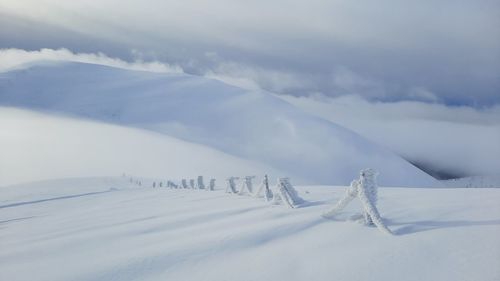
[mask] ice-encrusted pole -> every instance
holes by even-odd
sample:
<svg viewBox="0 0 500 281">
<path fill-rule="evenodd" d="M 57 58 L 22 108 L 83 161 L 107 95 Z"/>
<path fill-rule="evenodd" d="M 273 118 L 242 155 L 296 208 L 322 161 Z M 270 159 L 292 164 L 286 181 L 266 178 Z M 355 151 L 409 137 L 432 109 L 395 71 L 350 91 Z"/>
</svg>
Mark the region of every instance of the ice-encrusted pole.
<svg viewBox="0 0 500 281">
<path fill-rule="evenodd" d="M 284 201 L 289 207 L 294 208 L 303 203 L 304 201 L 298 194 L 294 187 L 291 185 L 288 178 L 279 178 L 278 181 L 276 189 L 276 193 L 275 193 L 273 198 L 275 203 L 279 203 L 278 204 L 282 201 Z"/>
<path fill-rule="evenodd" d="M 195 180 L 194 179 L 190 179 L 189 184 L 189 186 L 192 190 L 193 189 L 197 188 L 195 186 Z"/>
<path fill-rule="evenodd" d="M 259 186 L 258 190 L 254 193 L 254 197 L 260 197 L 262 192 L 264 192 L 264 197 L 268 202 L 272 200 L 273 196 L 273 194 L 269 187 L 269 184 L 268 175 L 265 175 L 260 186 Z"/>
<path fill-rule="evenodd" d="M 215 189 L 215 183 L 216 179 L 214 178 L 210 179 L 210 181 L 209 186 L 207 190 L 212 191 L 216 190 Z"/>
<path fill-rule="evenodd" d="M 169 181 L 171 189 L 172 188 L 177 189 L 180 187 L 178 185 L 171 181 Z"/>
<path fill-rule="evenodd" d="M 256 176 L 245 176 L 244 180 L 241 184 L 240 190 L 237 192 L 241 195 L 245 193 L 245 189 L 249 194 L 252 194 L 253 190 L 253 186 L 252 181 L 255 177 Z"/>
<path fill-rule="evenodd" d="M 205 186 L 203 180 L 203 176 L 198 176 L 197 179 L 197 185 L 198 189 L 205 189 Z"/>
<path fill-rule="evenodd" d="M 360 178 L 351 182 L 351 184 L 343 198 L 340 199 L 332 209 L 323 215 L 325 218 L 331 218 L 343 209 L 351 201 L 356 197 L 359 198 L 363 206 L 363 223 L 367 225 L 374 225 L 381 231 L 387 234 L 393 234 L 385 225 L 376 207 L 377 201 L 377 187 L 376 180 L 377 172 L 372 169 L 365 169 L 360 172 Z"/>
<path fill-rule="evenodd" d="M 237 193 L 235 180 L 237 180 L 240 178 L 238 177 L 231 177 L 227 178 L 227 186 L 225 192 L 228 193 Z"/>
<path fill-rule="evenodd" d="M 181 183 L 182 188 L 187 189 L 188 187 L 187 180 L 185 179 L 183 179 L 182 178 Z"/>
</svg>

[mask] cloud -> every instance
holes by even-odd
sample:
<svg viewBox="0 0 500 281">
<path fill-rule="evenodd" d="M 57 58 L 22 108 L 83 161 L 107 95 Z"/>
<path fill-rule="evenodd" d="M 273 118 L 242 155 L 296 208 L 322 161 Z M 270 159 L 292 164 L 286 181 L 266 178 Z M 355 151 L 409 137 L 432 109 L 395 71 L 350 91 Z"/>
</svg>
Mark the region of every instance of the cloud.
<svg viewBox="0 0 500 281">
<path fill-rule="evenodd" d="M 302 95 L 319 92 L 329 96 L 356 94 L 371 100 L 388 101 L 413 100 L 482 106 L 500 102 L 498 94 L 500 87 L 500 36 L 498 32 L 500 2 L 487 0 L 472 1 L 458 0 L 401 2 L 393 0 L 385 0 L 375 3 L 338 0 L 287 0 L 265 1 L 221 0 L 216 2 L 193 0 L 178 1 L 172 0 L 127 1 L 103 0 L 98 2 L 50 0 L 17 0 L 0 2 L 0 48 L 16 48 L 31 49 L 67 47 L 78 52 L 91 53 L 99 51 L 126 61 L 134 57 L 133 51 L 142 53 L 143 59 L 178 65 L 188 73 L 200 75 L 209 74 L 283 94 Z M 217 53 L 217 59 L 207 57 L 207 53 Z"/>
<path fill-rule="evenodd" d="M 139 60 L 132 62 L 128 62 L 115 58 L 111 58 L 101 53 L 74 53 L 66 49 L 56 49 L 58 50 L 44 48 L 38 51 L 28 51 L 20 49 L 14 49 L 0 49 L 0 72 L 2 72 L 17 68 L 23 67 L 31 63 L 38 61 L 67 61 L 89 63 L 133 70 L 167 73 L 180 73 L 183 71 L 180 67 L 154 61 L 155 62 L 146 62 Z"/>
<path fill-rule="evenodd" d="M 313 97 L 294 97 L 288 96 L 283 98 L 306 111 L 346 127 L 394 151 L 409 160 L 417 164 L 422 165 L 441 175 L 458 176 L 485 175 L 495 175 L 500 174 L 500 110 L 500 105 L 482 109 L 465 106 L 452 107 L 413 101 L 384 103 L 380 102 L 372 103 L 358 96 L 347 96 L 336 98 L 331 98 L 320 94 Z"/>
<path fill-rule="evenodd" d="M 289 71 L 267 69 L 257 66 L 252 66 L 244 65 L 233 62 L 220 61 L 215 59 L 213 68 L 202 74 L 207 77 L 216 79 L 235 86 L 250 90 L 255 90 L 264 89 L 276 93 L 281 93 L 295 89 L 303 90 L 308 80 L 299 73 L 292 73 Z"/>
</svg>

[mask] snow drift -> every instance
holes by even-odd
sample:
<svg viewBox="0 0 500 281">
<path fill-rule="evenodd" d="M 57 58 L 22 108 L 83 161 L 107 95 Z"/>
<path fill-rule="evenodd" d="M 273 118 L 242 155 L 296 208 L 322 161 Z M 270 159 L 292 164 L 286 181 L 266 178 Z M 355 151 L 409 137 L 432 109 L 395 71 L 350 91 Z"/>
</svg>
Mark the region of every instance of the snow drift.
<svg viewBox="0 0 500 281">
<path fill-rule="evenodd" d="M 43 62 L 35 64 L 26 69 L 9 71 L 0 75 L 0 105 L 68 115 L 130 127 L 145 129 L 187 141 L 207 146 L 238 158 L 265 164 L 291 177 L 298 183 L 348 184 L 362 168 L 372 167 L 380 171 L 379 184 L 389 186 L 434 186 L 439 185 L 434 179 L 393 153 L 334 123 L 309 115 L 286 102 L 265 92 L 244 90 L 215 80 L 183 74 L 166 74 L 118 69 L 99 65 L 80 63 Z"/>
</svg>

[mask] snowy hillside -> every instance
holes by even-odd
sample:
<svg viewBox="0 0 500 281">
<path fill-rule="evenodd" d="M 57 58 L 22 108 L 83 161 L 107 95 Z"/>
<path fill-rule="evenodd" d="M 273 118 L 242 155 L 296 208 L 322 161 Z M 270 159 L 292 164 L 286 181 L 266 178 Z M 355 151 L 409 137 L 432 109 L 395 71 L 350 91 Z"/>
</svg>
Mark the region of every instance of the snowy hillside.
<svg viewBox="0 0 500 281">
<path fill-rule="evenodd" d="M 86 178 L 37 182 L 0 188 L 0 279 L 12 281 L 25 280 L 55 281 L 164 280 L 439 280 L 469 281 L 474 280 L 491 281 L 500 279 L 500 244 L 498 238 L 500 231 L 500 189 L 427 189 L 383 188 L 379 190 L 379 209 L 395 236 L 384 235 L 373 228 L 365 227 L 353 222 L 341 221 L 360 210 L 360 206 L 352 203 L 337 221 L 324 219 L 320 215 L 344 194 L 345 187 L 307 186 L 297 187 L 299 193 L 308 203 L 300 209 L 289 209 L 282 206 L 270 206 L 261 199 L 223 193 L 219 182 L 217 191 L 175 190 L 132 185 L 125 178 Z"/>
<path fill-rule="evenodd" d="M 348 184 L 361 168 L 372 167 L 380 171 L 379 184 L 386 186 L 440 186 L 437 181 L 395 154 L 334 123 L 310 115 L 282 100 L 264 92 L 251 92 L 210 79 L 182 74 L 165 74 L 126 70 L 82 63 L 45 63 L 37 63 L 26 69 L 12 71 L 0 74 L 0 106 L 26 109 L 53 114 L 55 113 L 128 127 L 148 130 L 217 150 L 232 157 L 259 164 L 258 173 L 266 169 L 294 178 L 297 183 Z M 9 167 L 8 163 L 15 162 L 22 166 L 23 158 L 29 164 L 29 156 L 21 156 L 26 148 L 13 145 L 1 145 L 0 153 L 11 158 L 2 158 L 2 167 Z M 189 161 L 192 154 L 169 156 L 165 153 L 164 162 Z M 49 134 L 44 136 L 31 134 L 33 148 Z M 88 154 L 94 153 L 93 146 L 83 145 L 80 150 Z M 149 149 L 141 143 L 137 143 L 136 158 L 142 149 Z M 144 167 L 151 167 L 151 155 L 143 163 Z M 17 120 L 7 118 L 11 123 L 2 126 L 15 126 Z M 177 150 L 169 138 L 169 149 Z M 116 171 L 103 170 L 101 174 L 112 174 Z M 64 148 L 66 138 L 58 138 Z M 88 132 L 94 136 L 101 138 L 97 133 Z M 55 127 L 58 122 L 54 122 L 50 127 Z M 236 169 L 241 173 L 248 173 L 240 169 Z"/>
<path fill-rule="evenodd" d="M 53 178 L 90 176 L 119 175 L 123 173 L 136 173 L 146 176 L 166 176 L 177 178 L 206 174 L 223 178 L 229 175 L 238 175 L 242 173 L 261 175 L 267 173 L 273 176 L 284 174 L 264 164 L 235 157 L 206 146 L 192 143 L 149 131 L 86 120 L 80 120 L 17 109 L 0 107 L 0 185 Z"/>
</svg>

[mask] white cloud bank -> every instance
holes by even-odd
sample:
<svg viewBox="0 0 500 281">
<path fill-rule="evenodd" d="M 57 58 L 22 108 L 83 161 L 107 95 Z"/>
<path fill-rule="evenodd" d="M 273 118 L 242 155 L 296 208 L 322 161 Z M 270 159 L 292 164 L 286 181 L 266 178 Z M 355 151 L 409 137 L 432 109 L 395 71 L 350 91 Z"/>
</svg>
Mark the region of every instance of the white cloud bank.
<svg viewBox="0 0 500 281">
<path fill-rule="evenodd" d="M 36 51 L 29 51 L 20 49 L 11 48 L 7 49 L 0 49 L 0 72 L 8 71 L 17 68 L 21 68 L 34 62 L 41 61 L 64 61 L 88 63 L 108 66 L 125 69 L 134 70 L 155 72 L 164 73 L 182 73 L 183 71 L 179 66 L 162 63 L 154 61 L 152 62 L 146 62 L 141 60 L 137 60 L 133 62 L 129 62 L 116 58 L 112 58 L 102 53 L 74 53 L 67 49 L 50 49 L 46 48 Z"/>
<path fill-rule="evenodd" d="M 356 96 L 347 96 L 336 98 L 330 98 L 318 95 L 312 98 L 299 98 L 287 96 L 283 98 L 306 111 L 346 127 L 357 132 L 362 135 L 383 145 L 414 162 L 427 165 L 439 172 L 462 175 L 500 175 L 500 105 L 484 109 L 477 109 L 465 106 L 457 107 L 451 107 L 438 104 L 430 104 L 422 102 L 413 102 L 373 103 Z"/>
</svg>

